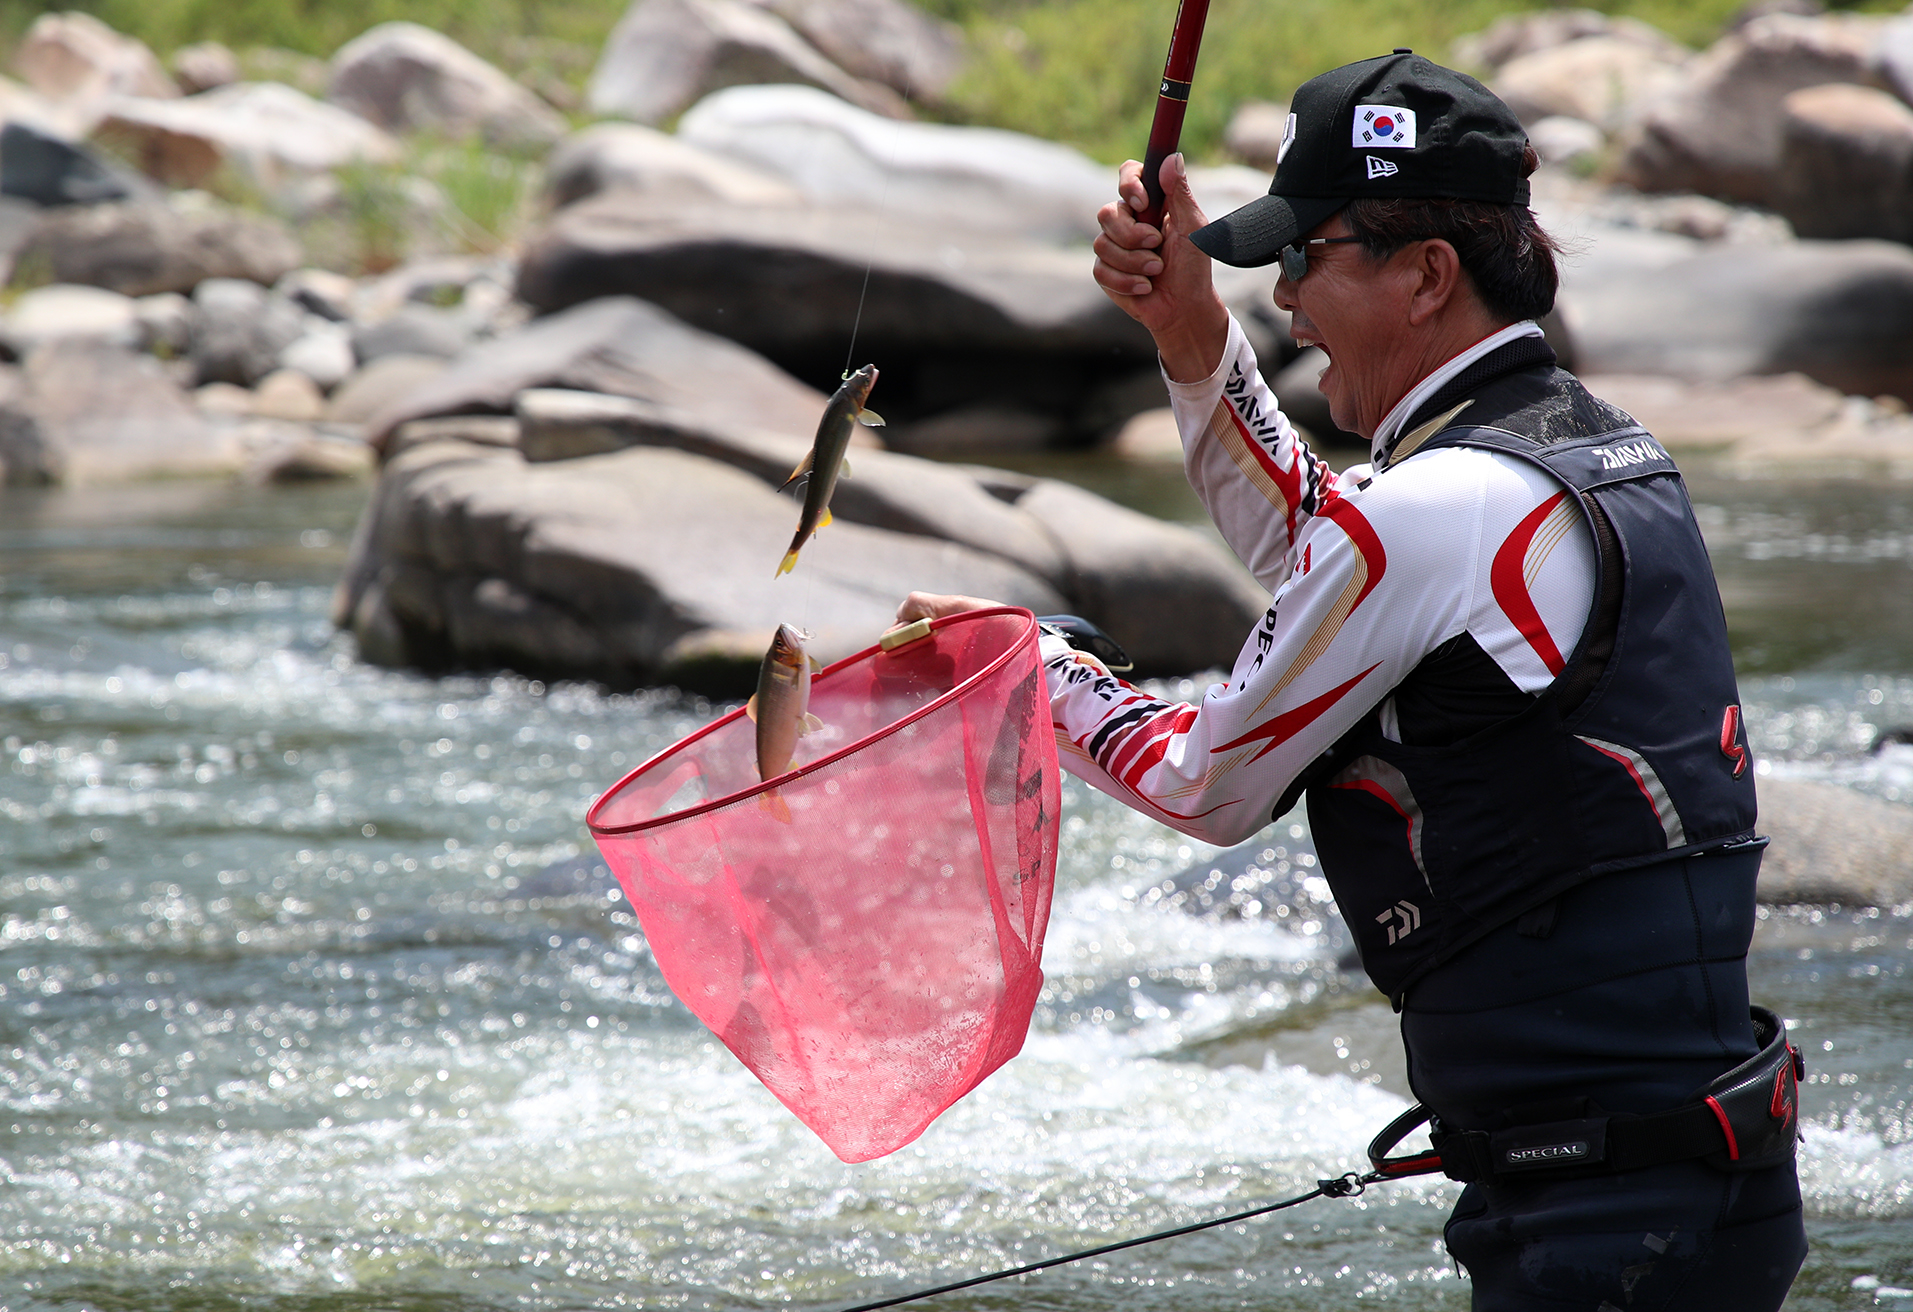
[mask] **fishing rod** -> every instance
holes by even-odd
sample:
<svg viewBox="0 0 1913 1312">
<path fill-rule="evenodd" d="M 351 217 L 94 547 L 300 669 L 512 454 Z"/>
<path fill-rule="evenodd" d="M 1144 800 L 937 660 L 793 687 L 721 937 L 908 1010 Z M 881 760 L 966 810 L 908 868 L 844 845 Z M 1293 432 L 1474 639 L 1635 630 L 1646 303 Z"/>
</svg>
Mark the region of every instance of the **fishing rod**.
<svg viewBox="0 0 1913 1312">
<path fill-rule="evenodd" d="M 1321 1197 L 1352 1197 L 1361 1195 L 1369 1184 L 1397 1177 L 1395 1173 L 1377 1169 L 1362 1175 L 1352 1171 L 1335 1178 L 1318 1180 L 1316 1188 L 1295 1197 L 1225 1216 L 1044 1260 L 890 1298 L 859 1304 L 841 1312 L 870 1312 L 1082 1260 L 1259 1217 Z"/>
<path fill-rule="evenodd" d="M 1142 179 L 1148 198 L 1148 206 L 1137 216 L 1139 221 L 1160 228 L 1166 201 L 1159 176 L 1163 162 L 1179 149 L 1179 142 L 1210 0 L 1180 0 L 1172 33 L 1143 164 Z"/>
</svg>

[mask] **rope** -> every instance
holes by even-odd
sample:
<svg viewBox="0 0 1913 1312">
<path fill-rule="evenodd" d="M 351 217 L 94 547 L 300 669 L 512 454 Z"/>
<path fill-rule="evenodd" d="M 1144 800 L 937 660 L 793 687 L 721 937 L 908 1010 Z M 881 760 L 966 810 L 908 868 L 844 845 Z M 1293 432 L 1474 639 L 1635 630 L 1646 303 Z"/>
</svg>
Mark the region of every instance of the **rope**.
<svg viewBox="0 0 1913 1312">
<path fill-rule="evenodd" d="M 1342 1176 L 1318 1181 L 1317 1188 L 1296 1197 L 1229 1215 L 1045 1260 L 891 1298 L 859 1304 L 842 1312 L 870 1312 L 1045 1269 L 1255 1218 L 1292 1207 L 1319 1197 L 1351 1197 L 1361 1195 L 1368 1184 L 1389 1178 L 1374 1172 L 1364 1175 L 1349 1171 Z"/>
</svg>

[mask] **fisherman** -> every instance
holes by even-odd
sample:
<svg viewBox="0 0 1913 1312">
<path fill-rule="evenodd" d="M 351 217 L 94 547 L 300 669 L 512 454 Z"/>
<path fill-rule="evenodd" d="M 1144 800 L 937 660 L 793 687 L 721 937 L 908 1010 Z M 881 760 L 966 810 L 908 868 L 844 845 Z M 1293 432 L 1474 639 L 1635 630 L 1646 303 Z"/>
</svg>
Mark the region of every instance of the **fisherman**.
<svg viewBox="0 0 1913 1312">
<path fill-rule="evenodd" d="M 1444 1231 L 1449 1252 L 1470 1273 L 1476 1310 L 1758 1312 L 1779 1307 L 1807 1251 L 1794 1163 L 1799 1063 L 1770 1012 L 1751 1017 L 1746 972 L 1760 854 L 1752 776 L 1718 591 L 1678 472 L 1652 436 L 1563 371 L 1536 321 L 1554 304 L 1557 248 L 1528 208 L 1535 153 L 1510 109 L 1474 80 L 1404 50 L 1323 73 L 1295 93 L 1270 193 L 1212 223 L 1198 210 L 1179 154 L 1161 169 L 1168 207 L 1160 229 L 1137 221 L 1147 202 L 1137 162 L 1125 163 L 1095 246 L 1100 286 L 1155 336 L 1192 484 L 1231 546 L 1273 597 L 1229 675 L 1194 706 L 1160 700 L 1115 678 L 1058 634 L 1042 639 L 1057 737 L 1068 769 L 1193 838 L 1240 843 L 1304 797 L 1322 865 L 1370 976 L 1400 1011 L 1411 1087 L 1431 1118 L 1427 1166 L 1468 1182 Z M 1368 440 L 1370 462 L 1336 473 L 1296 433 L 1211 282 L 1211 258 L 1239 266 L 1282 265 L 1274 295 L 1298 343 L 1329 355 L 1321 385 L 1337 425 Z M 898 618 L 936 617 L 987 602 L 913 593 Z"/>
</svg>

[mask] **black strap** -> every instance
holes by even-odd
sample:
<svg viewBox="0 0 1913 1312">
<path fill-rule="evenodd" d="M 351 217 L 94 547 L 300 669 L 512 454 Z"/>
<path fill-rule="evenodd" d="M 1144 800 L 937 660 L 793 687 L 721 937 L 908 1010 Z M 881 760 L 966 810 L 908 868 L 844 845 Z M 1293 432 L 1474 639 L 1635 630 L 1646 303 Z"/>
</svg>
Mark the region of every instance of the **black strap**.
<svg viewBox="0 0 1913 1312">
<path fill-rule="evenodd" d="M 1389 1124 L 1368 1147 L 1373 1171 L 1388 1178 L 1439 1172 L 1461 1182 L 1544 1174 L 1627 1171 L 1722 1153 L 1729 1147 L 1716 1112 L 1704 1101 L 1643 1117 L 1598 1117 L 1521 1127 L 1500 1133 L 1443 1130 L 1430 1109 L 1418 1104 Z M 1395 1157 L 1387 1155 L 1416 1128 L 1431 1123 L 1432 1151 Z M 1526 1165 L 1509 1165 L 1510 1152 L 1524 1154 Z"/>
</svg>

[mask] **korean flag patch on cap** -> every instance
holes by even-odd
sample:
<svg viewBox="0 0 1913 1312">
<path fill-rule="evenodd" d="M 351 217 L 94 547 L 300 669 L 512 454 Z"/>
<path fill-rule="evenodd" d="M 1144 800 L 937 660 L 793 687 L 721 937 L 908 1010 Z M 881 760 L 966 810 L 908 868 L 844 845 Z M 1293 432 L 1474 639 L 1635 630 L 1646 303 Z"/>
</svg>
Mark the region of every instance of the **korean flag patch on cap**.
<svg viewBox="0 0 1913 1312">
<path fill-rule="evenodd" d="M 1416 122 L 1413 110 L 1395 106 L 1363 104 L 1355 106 L 1352 145 L 1357 148 L 1414 148 L 1416 140 Z"/>
</svg>

